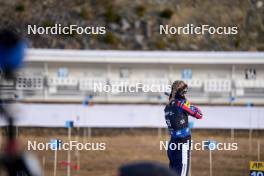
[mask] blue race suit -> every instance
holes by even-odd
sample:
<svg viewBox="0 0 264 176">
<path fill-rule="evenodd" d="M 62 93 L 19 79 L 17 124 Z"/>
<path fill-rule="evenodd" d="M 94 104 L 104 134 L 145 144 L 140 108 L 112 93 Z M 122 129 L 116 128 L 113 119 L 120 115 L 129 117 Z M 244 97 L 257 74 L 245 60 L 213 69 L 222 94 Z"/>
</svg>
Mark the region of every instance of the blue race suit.
<svg viewBox="0 0 264 176">
<path fill-rule="evenodd" d="M 169 164 L 170 168 L 176 171 L 177 176 L 187 176 L 189 171 L 190 148 L 191 146 L 191 132 L 188 126 L 188 114 L 198 119 L 202 119 L 202 114 L 200 110 L 196 107 L 192 105 L 185 99 L 175 99 L 170 102 L 165 108 L 165 117 L 166 121 L 171 137 L 169 145 L 167 152 L 169 160 Z"/>
</svg>

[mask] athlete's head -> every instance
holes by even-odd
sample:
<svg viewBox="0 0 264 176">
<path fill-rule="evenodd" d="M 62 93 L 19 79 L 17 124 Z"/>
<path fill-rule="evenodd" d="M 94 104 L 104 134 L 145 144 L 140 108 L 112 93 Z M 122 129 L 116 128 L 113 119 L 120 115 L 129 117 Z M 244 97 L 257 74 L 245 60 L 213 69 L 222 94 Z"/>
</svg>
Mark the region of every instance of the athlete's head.
<svg viewBox="0 0 264 176">
<path fill-rule="evenodd" d="M 15 71 L 21 66 L 23 58 L 24 58 L 24 52 L 26 47 L 26 43 L 24 41 L 14 30 L 7 29 L 3 29 L 1 30 L 0 31 L 0 67 L 1 71 L 5 73 L 6 77 L 7 76 Z"/>
<path fill-rule="evenodd" d="M 188 86 L 184 81 L 180 80 L 175 80 L 177 81 L 174 81 L 171 87 L 170 100 L 172 99 L 179 98 L 185 98 L 185 94 L 186 94 L 188 90 Z"/>
</svg>

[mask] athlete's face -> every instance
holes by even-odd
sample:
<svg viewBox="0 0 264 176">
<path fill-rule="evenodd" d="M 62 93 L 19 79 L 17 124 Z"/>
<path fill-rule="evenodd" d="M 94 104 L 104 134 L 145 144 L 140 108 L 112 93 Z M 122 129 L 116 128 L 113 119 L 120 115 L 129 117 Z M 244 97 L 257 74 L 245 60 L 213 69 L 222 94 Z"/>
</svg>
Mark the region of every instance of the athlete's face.
<svg viewBox="0 0 264 176">
<path fill-rule="evenodd" d="M 175 96 L 173 97 L 176 98 L 185 99 L 185 96 L 188 90 L 188 88 L 187 84 L 182 81 L 174 81 L 174 84 L 173 82 L 172 87 L 171 96 Z"/>
<path fill-rule="evenodd" d="M 178 96 L 181 98 L 187 98 L 185 97 L 188 91 L 188 87 L 186 85 L 184 88 L 179 90 L 178 92 Z"/>
</svg>

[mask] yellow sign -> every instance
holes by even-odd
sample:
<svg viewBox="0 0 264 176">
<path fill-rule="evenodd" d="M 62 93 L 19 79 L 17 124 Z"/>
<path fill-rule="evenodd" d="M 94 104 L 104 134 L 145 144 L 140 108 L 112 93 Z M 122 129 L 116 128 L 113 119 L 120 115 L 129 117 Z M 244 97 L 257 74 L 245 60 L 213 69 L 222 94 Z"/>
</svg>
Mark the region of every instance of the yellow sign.
<svg viewBox="0 0 264 176">
<path fill-rule="evenodd" d="M 255 171 L 264 171 L 264 162 L 250 161 L 249 165 L 250 163 L 250 170 Z"/>
</svg>

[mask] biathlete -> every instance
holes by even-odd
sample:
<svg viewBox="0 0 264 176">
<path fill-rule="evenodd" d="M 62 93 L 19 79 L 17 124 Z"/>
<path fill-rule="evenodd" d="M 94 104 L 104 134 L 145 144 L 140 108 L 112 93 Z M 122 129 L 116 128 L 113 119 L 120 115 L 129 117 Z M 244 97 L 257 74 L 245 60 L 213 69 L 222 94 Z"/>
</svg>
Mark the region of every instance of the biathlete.
<svg viewBox="0 0 264 176">
<path fill-rule="evenodd" d="M 191 132 L 189 127 L 188 118 L 189 114 L 197 119 L 202 119 L 203 116 L 200 110 L 196 107 L 190 104 L 190 102 L 186 99 L 185 95 L 187 92 L 188 88 L 187 84 L 182 81 L 176 81 L 172 84 L 171 91 L 169 97 L 169 101 L 164 110 L 165 112 L 165 118 L 171 138 L 167 152 L 169 160 L 169 167 L 175 171 L 177 176 L 187 176 L 189 172 L 189 161 L 190 157 L 191 139 Z M 175 147 L 176 145 L 177 148 L 170 147 L 173 142 Z"/>
</svg>

